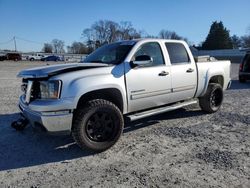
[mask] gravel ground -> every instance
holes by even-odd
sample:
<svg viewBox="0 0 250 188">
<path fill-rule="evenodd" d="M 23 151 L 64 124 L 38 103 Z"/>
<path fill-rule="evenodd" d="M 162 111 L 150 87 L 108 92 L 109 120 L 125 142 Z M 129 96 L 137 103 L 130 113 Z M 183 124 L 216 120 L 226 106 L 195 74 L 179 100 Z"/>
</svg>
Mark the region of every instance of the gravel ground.
<svg viewBox="0 0 250 188">
<path fill-rule="evenodd" d="M 237 79 L 238 64 L 232 64 L 232 88 L 226 91 L 223 106 L 217 113 L 207 115 L 202 112 L 198 106 L 189 107 L 138 121 L 127 125 L 119 142 L 112 148 L 102 153 L 97 154 L 80 150 L 70 136 L 51 136 L 35 132 L 30 126 L 22 132 L 17 132 L 10 127 L 10 123 L 18 118 L 18 111 L 17 104 L 20 93 L 20 79 L 16 78 L 16 75 L 21 69 L 43 65 L 43 62 L 0 62 L 0 91 L 1 95 L 0 102 L 1 107 L 0 112 L 0 187 L 146 187 L 250 187 L 250 83 L 240 84 Z"/>
</svg>

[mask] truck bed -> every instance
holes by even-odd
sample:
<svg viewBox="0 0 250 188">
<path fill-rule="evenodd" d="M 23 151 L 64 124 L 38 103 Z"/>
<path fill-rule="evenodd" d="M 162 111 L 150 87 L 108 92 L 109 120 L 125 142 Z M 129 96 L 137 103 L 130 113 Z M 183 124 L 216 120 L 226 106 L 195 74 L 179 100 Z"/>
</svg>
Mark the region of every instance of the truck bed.
<svg viewBox="0 0 250 188">
<path fill-rule="evenodd" d="M 206 56 L 194 56 L 194 59 L 196 63 L 200 62 L 198 63 L 211 62 L 219 61 L 215 58 L 210 56 L 204 55 Z"/>
</svg>

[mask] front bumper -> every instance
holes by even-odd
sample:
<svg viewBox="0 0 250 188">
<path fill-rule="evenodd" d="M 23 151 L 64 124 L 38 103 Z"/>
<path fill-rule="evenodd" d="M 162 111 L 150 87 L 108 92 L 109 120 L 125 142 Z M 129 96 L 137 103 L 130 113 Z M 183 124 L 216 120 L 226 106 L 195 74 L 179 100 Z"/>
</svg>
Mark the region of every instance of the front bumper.
<svg viewBox="0 0 250 188">
<path fill-rule="evenodd" d="M 23 116 L 28 119 L 31 125 L 35 128 L 43 129 L 51 133 L 70 133 L 71 131 L 73 115 L 72 110 L 66 110 L 48 111 L 44 111 L 44 112 L 32 110 L 30 109 L 29 105 L 26 104 L 23 96 L 21 96 L 19 102 L 19 108 Z"/>
</svg>

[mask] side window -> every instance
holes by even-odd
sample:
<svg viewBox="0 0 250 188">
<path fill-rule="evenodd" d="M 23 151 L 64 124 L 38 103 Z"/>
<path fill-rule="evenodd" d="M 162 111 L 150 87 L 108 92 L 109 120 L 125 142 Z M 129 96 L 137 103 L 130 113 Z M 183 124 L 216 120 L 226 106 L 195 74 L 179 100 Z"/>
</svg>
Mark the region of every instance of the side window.
<svg viewBox="0 0 250 188">
<path fill-rule="evenodd" d="M 156 42 L 150 42 L 145 44 L 144 44 L 140 46 L 140 47 L 135 54 L 133 58 L 134 60 L 135 58 L 136 57 L 142 55 L 146 55 L 150 56 L 153 60 L 154 61 L 150 64 L 145 66 L 156 66 L 163 65 L 165 64 L 162 53 L 160 45 Z"/>
<path fill-rule="evenodd" d="M 166 47 L 168 51 L 171 63 L 172 64 L 185 64 L 190 62 L 190 59 L 186 50 L 186 49 L 183 44 L 179 43 L 165 43 Z"/>
</svg>

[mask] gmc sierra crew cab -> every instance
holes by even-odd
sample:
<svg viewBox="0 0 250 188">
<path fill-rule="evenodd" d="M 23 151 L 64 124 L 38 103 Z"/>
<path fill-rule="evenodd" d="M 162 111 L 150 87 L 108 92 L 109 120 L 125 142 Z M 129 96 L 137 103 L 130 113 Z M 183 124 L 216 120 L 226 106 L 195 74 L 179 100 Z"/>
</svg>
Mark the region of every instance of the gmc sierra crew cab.
<svg viewBox="0 0 250 188">
<path fill-rule="evenodd" d="M 116 143 L 122 133 L 125 121 L 132 121 L 198 103 L 203 111 L 210 113 L 216 112 L 221 106 L 223 99 L 223 93 L 230 85 L 230 61 L 220 61 L 207 57 L 202 57 L 194 58 L 186 42 L 177 40 L 153 39 L 140 39 L 136 40 L 122 41 L 104 45 L 86 57 L 84 61 L 80 63 L 61 64 L 30 69 L 21 71 L 17 76 L 22 77 L 22 85 L 23 95 L 20 95 L 19 106 L 23 119 L 12 123 L 12 126 L 17 129 L 21 129 L 29 122 L 33 127 L 37 127 L 53 133 L 64 132 L 71 133 L 77 144 L 82 148 L 86 148 L 97 151 L 102 151 L 107 149 Z"/>
</svg>

